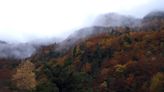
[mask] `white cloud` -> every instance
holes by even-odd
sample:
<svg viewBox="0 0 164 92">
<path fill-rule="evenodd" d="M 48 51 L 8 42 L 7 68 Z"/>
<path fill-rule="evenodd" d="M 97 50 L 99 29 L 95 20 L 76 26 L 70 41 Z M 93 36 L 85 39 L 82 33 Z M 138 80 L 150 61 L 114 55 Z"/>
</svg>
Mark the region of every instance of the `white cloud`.
<svg viewBox="0 0 164 92">
<path fill-rule="evenodd" d="M 2 40 L 13 41 L 17 40 L 18 41 L 24 42 L 35 39 L 41 38 L 58 37 L 62 37 L 66 36 L 72 32 L 71 30 L 89 24 L 88 20 L 89 21 L 93 21 L 94 17 L 92 18 L 90 17 L 103 13 L 114 12 L 118 12 L 124 14 L 126 14 L 135 15 L 139 17 L 142 16 L 146 12 L 158 8 L 156 9 L 161 8 L 162 4 L 160 3 L 164 3 L 164 1 L 162 0 L 1 0 L 0 3 L 0 39 Z M 144 7 L 144 9 L 143 10 L 139 7 Z M 141 11 L 140 13 L 136 13 L 137 11 Z"/>
</svg>

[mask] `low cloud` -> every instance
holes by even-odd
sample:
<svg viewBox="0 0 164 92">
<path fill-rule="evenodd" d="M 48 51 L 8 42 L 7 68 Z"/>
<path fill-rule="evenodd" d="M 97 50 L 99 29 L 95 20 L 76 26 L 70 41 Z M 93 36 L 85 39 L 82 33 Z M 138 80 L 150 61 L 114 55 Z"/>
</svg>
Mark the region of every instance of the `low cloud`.
<svg viewBox="0 0 164 92">
<path fill-rule="evenodd" d="M 83 27 L 90 26 L 95 18 L 100 14 L 106 14 L 104 13 L 114 12 L 119 13 L 125 15 L 129 15 L 137 17 L 142 17 L 149 12 L 155 10 L 164 10 L 164 5 L 163 7 L 164 0 L 123 0 L 125 1 L 119 0 L 67 0 L 47 0 L 49 1 L 41 0 L 26 0 L 28 1 L 20 0 L 2 0 L 0 3 L 0 40 L 2 40 L 12 42 L 28 42 L 32 40 L 39 39 L 47 39 L 55 37 L 58 38 L 65 38 L 75 31 L 76 30 Z"/>
<path fill-rule="evenodd" d="M 35 47 L 29 44 L 0 44 L 0 58 L 8 58 L 23 59 L 29 57 L 36 51 Z"/>
</svg>

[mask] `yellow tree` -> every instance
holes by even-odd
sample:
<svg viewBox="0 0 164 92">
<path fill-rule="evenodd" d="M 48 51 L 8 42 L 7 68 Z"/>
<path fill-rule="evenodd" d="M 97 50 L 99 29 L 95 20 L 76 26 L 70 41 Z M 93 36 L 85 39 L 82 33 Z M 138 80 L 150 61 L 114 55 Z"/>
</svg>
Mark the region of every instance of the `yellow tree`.
<svg viewBox="0 0 164 92">
<path fill-rule="evenodd" d="M 152 79 L 150 87 L 150 91 L 153 92 L 164 92 L 164 74 L 159 72 L 160 73 L 158 73 L 155 75 L 154 76 Z"/>
<path fill-rule="evenodd" d="M 12 77 L 12 79 L 16 85 L 17 88 L 21 90 L 30 90 L 35 88 L 37 83 L 35 78 L 35 74 L 34 71 L 35 67 L 33 63 L 29 61 L 25 61 L 21 63 L 17 68 L 15 73 Z"/>
</svg>

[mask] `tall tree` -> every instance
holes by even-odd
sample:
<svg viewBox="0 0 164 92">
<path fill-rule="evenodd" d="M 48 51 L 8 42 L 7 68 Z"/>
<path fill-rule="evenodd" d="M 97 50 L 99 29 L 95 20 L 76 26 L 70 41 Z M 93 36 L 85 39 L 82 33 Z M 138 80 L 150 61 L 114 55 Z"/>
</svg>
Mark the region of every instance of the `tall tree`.
<svg viewBox="0 0 164 92">
<path fill-rule="evenodd" d="M 17 68 L 15 73 L 12 77 L 12 79 L 16 85 L 17 88 L 21 90 L 30 90 L 35 88 L 37 83 L 35 78 L 35 74 L 34 71 L 35 67 L 33 63 L 29 61 L 25 61 L 21 63 Z"/>
</svg>

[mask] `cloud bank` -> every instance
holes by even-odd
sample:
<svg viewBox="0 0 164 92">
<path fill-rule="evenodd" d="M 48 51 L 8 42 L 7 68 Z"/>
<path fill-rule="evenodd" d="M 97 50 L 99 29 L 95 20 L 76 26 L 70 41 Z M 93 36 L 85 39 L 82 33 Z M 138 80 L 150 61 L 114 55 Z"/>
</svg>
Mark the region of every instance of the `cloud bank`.
<svg viewBox="0 0 164 92">
<path fill-rule="evenodd" d="M 137 17 L 142 17 L 149 12 L 155 10 L 164 10 L 164 5 L 163 7 L 164 0 L 1 0 L 0 3 L 0 40 L 2 40 L 12 42 L 26 42 L 37 39 L 49 39 L 54 37 L 59 38 L 65 38 L 75 30 L 86 26 L 89 26 L 99 14 L 103 14 L 111 12 L 116 12 L 121 14 L 130 15 Z"/>
</svg>

